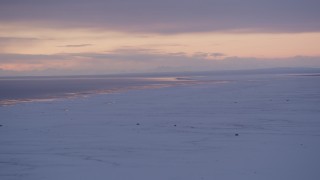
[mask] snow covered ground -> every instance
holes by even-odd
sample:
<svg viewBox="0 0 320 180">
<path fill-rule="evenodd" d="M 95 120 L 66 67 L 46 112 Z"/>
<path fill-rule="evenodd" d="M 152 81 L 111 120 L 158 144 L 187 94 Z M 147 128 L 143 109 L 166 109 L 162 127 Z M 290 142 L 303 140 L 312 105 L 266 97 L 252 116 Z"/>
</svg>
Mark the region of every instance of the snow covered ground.
<svg viewBox="0 0 320 180">
<path fill-rule="evenodd" d="M 113 94 L 97 95 L 86 98 L 71 99 L 46 102 L 23 103 L 12 106 L 0 107 L 0 180 L 131 180 L 280 180 L 320 180 L 320 76 L 298 76 L 276 75 L 252 76 L 228 76 L 210 77 L 208 79 L 227 80 L 223 83 L 212 83 L 171 87 L 156 89 L 135 90 Z"/>
</svg>

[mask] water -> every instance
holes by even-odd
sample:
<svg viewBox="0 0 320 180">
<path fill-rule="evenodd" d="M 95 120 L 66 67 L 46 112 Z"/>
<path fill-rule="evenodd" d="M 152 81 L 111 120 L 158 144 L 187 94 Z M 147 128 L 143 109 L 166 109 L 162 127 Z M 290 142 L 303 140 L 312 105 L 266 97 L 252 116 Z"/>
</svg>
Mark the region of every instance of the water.
<svg viewBox="0 0 320 180">
<path fill-rule="evenodd" d="M 173 73 L 129 75 L 112 75 L 82 76 L 36 77 L 0 77 L 0 105 L 9 105 L 22 102 L 43 101 L 49 101 L 61 98 L 77 97 L 100 93 L 111 93 L 136 89 L 156 88 L 189 84 L 210 83 L 222 83 L 234 81 L 234 79 L 240 80 L 242 79 L 246 80 L 251 79 L 264 78 L 272 75 L 289 76 L 312 76 L 316 77 L 320 75 L 319 69 L 268 69 L 266 70 L 236 71 L 204 72 L 190 73 Z"/>
<path fill-rule="evenodd" d="M 21 102 L 40 101 L 47 101 L 59 98 L 63 98 L 83 96 L 99 93 L 109 93 L 134 89 L 156 88 L 177 85 L 195 83 L 195 81 L 188 78 L 182 77 L 167 76 L 163 77 L 159 76 L 139 76 L 135 77 L 123 76 L 68 76 L 64 77 L 22 77 L 0 78 L 0 105 L 8 105 Z"/>
</svg>

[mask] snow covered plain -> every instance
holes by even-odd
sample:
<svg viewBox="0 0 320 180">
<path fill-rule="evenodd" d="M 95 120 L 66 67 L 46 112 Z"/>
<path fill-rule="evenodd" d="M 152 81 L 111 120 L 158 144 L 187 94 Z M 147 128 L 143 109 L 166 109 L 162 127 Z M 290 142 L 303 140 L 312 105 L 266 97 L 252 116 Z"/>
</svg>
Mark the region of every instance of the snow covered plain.
<svg viewBox="0 0 320 180">
<path fill-rule="evenodd" d="M 320 76 L 259 75 L 253 76 L 231 76 L 203 77 L 224 81 L 224 83 L 210 83 L 153 89 L 138 90 L 73 99 L 45 102 L 23 103 L 12 106 L 0 106 L 0 180 L 131 180 L 234 180 L 320 180 Z"/>
</svg>

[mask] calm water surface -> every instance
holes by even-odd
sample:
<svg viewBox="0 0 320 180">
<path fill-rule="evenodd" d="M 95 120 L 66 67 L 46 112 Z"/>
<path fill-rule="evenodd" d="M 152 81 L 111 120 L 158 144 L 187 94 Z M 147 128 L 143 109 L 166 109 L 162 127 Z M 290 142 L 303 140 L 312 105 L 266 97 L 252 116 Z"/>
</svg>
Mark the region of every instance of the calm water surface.
<svg viewBox="0 0 320 180">
<path fill-rule="evenodd" d="M 72 97 L 100 93 L 109 93 L 134 89 L 156 88 L 191 83 L 195 83 L 195 81 L 184 77 L 168 77 L 170 76 L 162 77 L 127 77 L 119 76 L 121 77 L 95 76 L 69 76 L 67 77 L 20 77 L 0 78 L 0 105 L 5 105 L 14 104 L 20 102 L 25 102 L 39 100 L 52 100 L 58 98 Z"/>
<path fill-rule="evenodd" d="M 174 73 L 162 74 L 118 75 L 77 76 L 41 77 L 0 77 L 0 105 L 9 105 L 21 102 L 42 101 L 49 101 L 59 98 L 63 98 L 85 96 L 92 94 L 105 93 L 110 93 L 135 89 L 159 88 L 172 86 L 208 83 L 224 83 L 242 80 L 246 81 L 251 80 L 264 80 L 271 76 L 282 77 L 299 77 L 303 76 L 314 77 L 314 78 L 319 77 L 320 74 L 318 69 L 305 71 L 306 70 L 291 70 L 277 69 L 275 70 L 263 70 L 241 71 L 224 71 L 213 73 L 204 72 L 198 73 Z"/>
</svg>

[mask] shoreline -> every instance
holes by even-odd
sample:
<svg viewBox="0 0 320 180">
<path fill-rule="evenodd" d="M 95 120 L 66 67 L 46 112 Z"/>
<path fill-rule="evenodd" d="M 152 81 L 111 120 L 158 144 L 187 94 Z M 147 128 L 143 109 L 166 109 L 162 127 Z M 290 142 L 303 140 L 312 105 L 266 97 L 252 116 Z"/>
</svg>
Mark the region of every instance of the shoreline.
<svg viewBox="0 0 320 180">
<path fill-rule="evenodd" d="M 28 81 L 49 80 L 47 81 L 59 80 L 63 81 L 68 80 L 118 80 L 122 81 L 126 79 L 136 81 L 145 81 L 149 83 L 145 85 L 130 85 L 126 87 L 115 88 L 109 87 L 100 88 L 98 87 L 86 90 L 74 89 L 71 91 L 60 92 L 55 95 L 36 95 L 36 97 L 27 98 L 10 97 L 12 98 L 0 97 L 0 107 L 13 105 L 21 103 L 40 102 L 46 102 L 67 99 L 81 98 L 99 94 L 105 94 L 114 93 L 133 90 L 161 88 L 166 87 L 207 83 L 219 83 L 219 81 L 223 83 L 232 81 L 238 77 L 253 76 L 253 75 L 260 76 L 292 76 L 301 77 L 305 76 L 310 77 L 315 77 L 319 76 L 319 73 L 306 71 L 304 72 L 293 73 L 290 71 L 283 73 L 278 73 L 272 74 L 270 69 L 263 69 L 260 73 L 255 70 L 247 70 L 233 71 L 237 74 L 232 74 L 228 75 L 227 72 L 234 72 L 232 71 L 210 72 L 204 72 L 176 73 L 162 73 L 151 75 L 153 74 L 134 74 L 130 78 L 129 74 L 117 75 L 94 75 L 84 76 L 86 75 L 78 76 L 46 76 L 8 77 L 0 77 L 0 81 L 13 81 L 22 81 L 20 82 Z M 278 72 L 276 68 L 274 72 Z M 3 91 L 2 94 L 7 92 Z M 35 92 L 38 89 L 34 89 Z"/>
<path fill-rule="evenodd" d="M 149 79 L 155 80 L 154 83 L 148 85 L 144 85 L 130 86 L 122 88 L 112 88 L 106 89 L 94 90 L 79 92 L 65 93 L 49 97 L 37 97 L 33 98 L 11 99 L 4 99 L 0 100 L 0 107 L 3 106 L 10 106 L 22 103 L 43 102 L 50 102 L 54 101 L 71 99 L 82 98 L 86 98 L 92 96 L 104 94 L 111 94 L 125 92 L 134 90 L 157 89 L 161 88 L 165 88 L 179 86 L 190 86 L 200 84 L 207 84 L 226 83 L 231 81 L 223 80 L 196 80 L 189 78 L 182 78 L 178 77 L 173 80 L 170 81 L 175 83 L 165 83 L 162 78 L 146 78 Z M 158 80 L 160 83 L 156 83 Z"/>
</svg>

